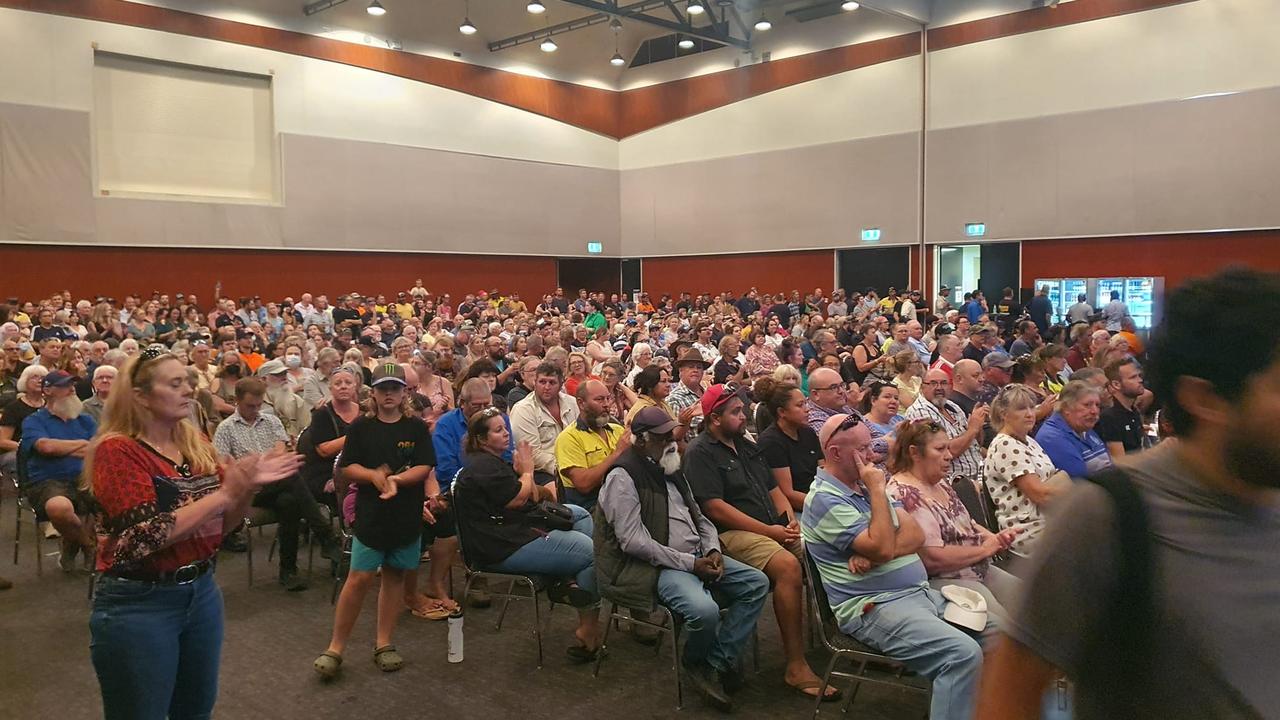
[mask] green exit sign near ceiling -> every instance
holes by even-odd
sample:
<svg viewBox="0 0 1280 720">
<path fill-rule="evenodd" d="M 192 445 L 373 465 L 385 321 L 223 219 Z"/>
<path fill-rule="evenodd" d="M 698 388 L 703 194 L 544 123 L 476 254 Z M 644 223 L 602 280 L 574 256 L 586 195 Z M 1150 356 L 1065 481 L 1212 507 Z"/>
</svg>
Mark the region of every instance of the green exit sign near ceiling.
<svg viewBox="0 0 1280 720">
<path fill-rule="evenodd" d="M 593 254 L 598 254 L 602 253 L 603 249 L 603 244 L 600 242 L 587 242 L 587 252 Z"/>
<path fill-rule="evenodd" d="M 986 228 L 985 223 L 966 223 L 965 228 L 965 235 L 969 237 L 983 237 L 986 233 Z"/>
<path fill-rule="evenodd" d="M 861 232 L 861 237 L 864 242 L 873 242 L 881 240 L 881 228 L 864 228 Z"/>
</svg>

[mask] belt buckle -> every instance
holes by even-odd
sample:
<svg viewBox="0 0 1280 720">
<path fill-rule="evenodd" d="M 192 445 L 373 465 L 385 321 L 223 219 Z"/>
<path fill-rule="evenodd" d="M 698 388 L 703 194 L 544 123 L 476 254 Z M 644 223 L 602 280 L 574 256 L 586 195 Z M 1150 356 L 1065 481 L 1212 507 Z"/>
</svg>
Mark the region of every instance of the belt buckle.
<svg viewBox="0 0 1280 720">
<path fill-rule="evenodd" d="M 180 585 L 190 584 L 200 577 L 201 569 L 198 564 L 189 564 L 181 567 L 176 570 L 173 575 L 175 584 Z"/>
</svg>

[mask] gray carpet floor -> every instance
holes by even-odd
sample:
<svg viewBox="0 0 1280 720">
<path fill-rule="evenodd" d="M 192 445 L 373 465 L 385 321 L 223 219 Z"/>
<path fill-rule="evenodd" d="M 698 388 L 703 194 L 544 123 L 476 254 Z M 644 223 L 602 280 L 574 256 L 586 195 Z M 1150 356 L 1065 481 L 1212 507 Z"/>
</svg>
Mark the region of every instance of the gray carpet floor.
<svg viewBox="0 0 1280 720">
<path fill-rule="evenodd" d="M 216 718 L 347 719 L 358 717 L 494 718 L 519 716 L 525 720 L 573 717 L 646 718 L 706 718 L 722 716 L 686 686 L 684 709 L 677 714 L 669 648 L 657 655 L 622 632 L 610 637 L 610 654 L 596 679 L 588 666 L 570 665 L 563 652 L 571 641 L 574 618 L 564 607 L 554 612 L 544 637 L 546 656 L 542 669 L 536 669 L 536 647 L 531 633 L 532 611 L 527 602 L 513 604 L 501 632 L 495 629 L 497 609 L 469 610 L 465 620 L 465 662 L 446 663 L 446 624 L 403 615 L 394 639 L 407 664 L 399 673 L 381 674 L 372 663 L 374 593 L 359 619 L 340 679 L 325 685 L 312 673 L 311 662 L 327 643 L 331 628 L 330 582 L 319 555 L 309 591 L 288 594 L 274 583 L 274 565 L 266 562 L 272 528 L 255 542 L 255 584 L 249 588 L 245 555 L 222 554 L 216 575 L 225 597 L 227 623 Z M 102 718 L 100 696 L 88 655 L 88 574 L 64 574 L 57 568 L 57 541 L 45 541 L 44 575 L 37 577 L 31 517 L 23 516 L 19 563 L 12 564 L 15 504 L 8 494 L 0 509 L 0 575 L 15 581 L 15 588 L 0 593 L 0 719 L 28 717 Z M 771 609 L 767 609 L 759 624 L 760 667 L 736 698 L 736 718 L 804 718 L 812 715 L 813 705 L 783 685 L 780 642 Z M 865 684 L 848 716 L 863 720 L 918 719 L 927 716 L 926 697 L 899 689 Z M 820 672 L 828 658 L 822 650 L 813 650 L 809 661 Z M 824 705 L 822 717 L 840 717 L 838 705 Z"/>
</svg>

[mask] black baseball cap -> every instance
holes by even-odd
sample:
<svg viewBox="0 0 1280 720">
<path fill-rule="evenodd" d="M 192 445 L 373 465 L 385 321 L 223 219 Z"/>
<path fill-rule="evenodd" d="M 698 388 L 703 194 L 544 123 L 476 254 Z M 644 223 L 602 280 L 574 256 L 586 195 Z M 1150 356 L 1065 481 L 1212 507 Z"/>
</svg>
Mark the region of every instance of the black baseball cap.
<svg viewBox="0 0 1280 720">
<path fill-rule="evenodd" d="M 407 383 L 404 370 L 398 363 L 392 362 L 382 362 L 373 371 L 372 376 L 371 387 L 376 387 L 381 384 L 394 382 L 403 387 L 407 387 Z"/>
</svg>

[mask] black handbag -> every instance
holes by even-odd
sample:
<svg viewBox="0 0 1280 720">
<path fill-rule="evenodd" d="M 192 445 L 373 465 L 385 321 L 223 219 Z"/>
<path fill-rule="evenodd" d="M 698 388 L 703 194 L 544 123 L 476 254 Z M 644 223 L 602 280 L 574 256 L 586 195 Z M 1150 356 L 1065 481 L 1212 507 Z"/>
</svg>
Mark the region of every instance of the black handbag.
<svg viewBox="0 0 1280 720">
<path fill-rule="evenodd" d="M 573 515 L 567 506 L 553 501 L 545 500 L 531 504 L 524 514 L 525 521 L 531 526 L 545 531 L 560 530 L 571 530 L 574 524 Z"/>
</svg>

